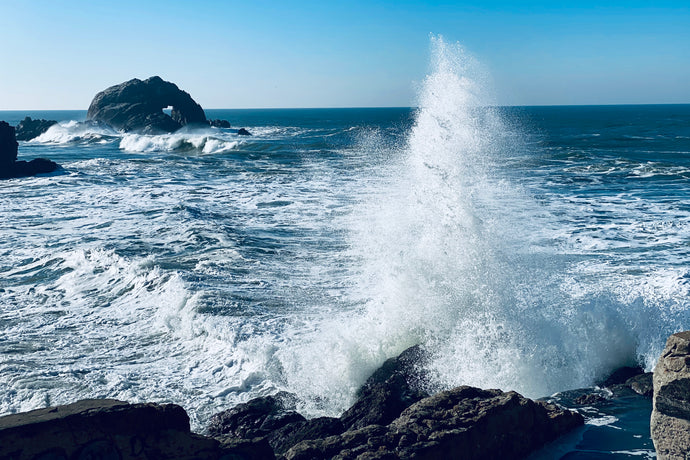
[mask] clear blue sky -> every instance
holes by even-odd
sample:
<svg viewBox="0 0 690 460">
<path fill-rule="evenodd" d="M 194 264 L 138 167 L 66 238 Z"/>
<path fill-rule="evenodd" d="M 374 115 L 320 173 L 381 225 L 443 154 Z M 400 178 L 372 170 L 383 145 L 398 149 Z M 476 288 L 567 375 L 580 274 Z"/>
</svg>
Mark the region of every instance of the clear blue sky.
<svg viewBox="0 0 690 460">
<path fill-rule="evenodd" d="M 446 41 L 459 42 L 482 62 L 493 76 L 497 103 L 508 105 L 653 103 L 690 103 L 690 1 L 570 1 L 356 1 L 108 1 L 0 0 L 0 109 L 86 109 L 95 93 L 109 86 L 135 77 L 145 78 L 156 74 L 188 91 L 204 108 L 402 106 L 414 104 L 416 87 L 428 70 L 430 33 L 442 35 Z"/>
</svg>

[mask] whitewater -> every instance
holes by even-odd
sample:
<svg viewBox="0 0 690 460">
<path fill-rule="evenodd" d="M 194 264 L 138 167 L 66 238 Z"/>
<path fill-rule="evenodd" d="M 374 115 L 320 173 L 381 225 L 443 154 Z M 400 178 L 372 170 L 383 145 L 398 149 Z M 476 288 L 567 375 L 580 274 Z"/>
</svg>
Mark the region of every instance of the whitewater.
<svg viewBox="0 0 690 460">
<path fill-rule="evenodd" d="M 308 415 L 337 415 L 351 405 L 357 388 L 385 360 L 418 343 L 431 353 L 421 384 L 434 391 L 464 384 L 518 391 L 529 397 L 544 397 L 563 390 L 593 386 L 618 366 L 639 364 L 651 371 L 669 333 L 689 328 L 690 106 L 566 107 L 504 108 L 496 106 L 486 70 L 458 45 L 433 38 L 430 68 L 413 109 L 218 110 L 209 116 L 228 119 L 234 128 L 191 129 L 160 136 L 126 134 L 85 121 L 83 112 L 46 113 L 0 112 L 13 125 L 26 115 L 62 119 L 41 136 L 20 144 L 20 158 L 48 157 L 64 166 L 58 174 L 0 182 L 0 386 L 0 415 L 89 398 L 178 403 L 189 412 L 194 428 L 201 429 L 212 414 L 257 396 L 286 391 L 297 396 L 299 410 Z M 253 136 L 238 136 L 237 127 L 247 127 Z"/>
</svg>

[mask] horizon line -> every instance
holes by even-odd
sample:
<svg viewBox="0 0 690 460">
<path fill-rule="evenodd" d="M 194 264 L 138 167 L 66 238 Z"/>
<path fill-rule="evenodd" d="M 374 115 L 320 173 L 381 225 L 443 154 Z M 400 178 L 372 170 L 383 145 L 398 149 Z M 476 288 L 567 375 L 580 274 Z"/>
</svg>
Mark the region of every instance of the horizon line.
<svg viewBox="0 0 690 460">
<path fill-rule="evenodd" d="M 358 109 L 418 109 L 420 106 L 317 106 L 312 106 L 308 107 L 239 107 L 235 108 L 227 107 L 215 107 L 205 108 L 202 110 L 329 110 Z M 583 107 L 624 106 L 661 106 L 684 105 L 690 105 L 690 102 L 675 102 L 671 103 L 610 103 L 594 104 L 590 103 L 574 104 L 529 104 L 507 105 L 496 104 L 483 106 L 486 107 L 513 108 L 538 107 Z M 0 109 L 0 112 L 23 112 L 78 111 L 86 111 L 89 109 L 77 108 L 70 108 L 48 109 L 33 108 L 31 109 Z"/>
</svg>

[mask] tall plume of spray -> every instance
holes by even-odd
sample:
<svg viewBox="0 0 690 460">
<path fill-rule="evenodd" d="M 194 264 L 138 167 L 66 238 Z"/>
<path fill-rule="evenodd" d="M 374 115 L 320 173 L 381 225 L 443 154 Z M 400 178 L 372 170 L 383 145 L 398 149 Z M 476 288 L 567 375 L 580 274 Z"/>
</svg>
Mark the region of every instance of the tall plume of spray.
<svg viewBox="0 0 690 460">
<path fill-rule="evenodd" d="M 571 261 L 549 242 L 548 228 L 555 225 L 536 202 L 496 172 L 503 156 L 512 154 L 516 138 L 506 139 L 507 125 L 485 94 L 485 72 L 459 45 L 446 43 L 441 37 L 432 37 L 432 69 L 421 87 L 416 120 L 405 145 L 392 155 L 395 159 L 380 176 L 368 182 L 365 197 L 351 219 L 353 259 L 358 261 L 357 288 L 352 295 L 361 308 L 321 321 L 314 331 L 280 352 L 287 387 L 307 401 L 319 401 L 316 408 L 331 412 L 342 410 L 360 384 L 384 360 L 415 344 L 422 344 L 433 356 L 424 373 L 431 391 L 466 384 L 489 388 L 514 389 L 534 398 L 559 390 L 590 385 L 602 372 L 635 359 L 635 342 L 618 304 L 605 295 L 584 301 L 568 290 L 566 271 Z"/>
</svg>

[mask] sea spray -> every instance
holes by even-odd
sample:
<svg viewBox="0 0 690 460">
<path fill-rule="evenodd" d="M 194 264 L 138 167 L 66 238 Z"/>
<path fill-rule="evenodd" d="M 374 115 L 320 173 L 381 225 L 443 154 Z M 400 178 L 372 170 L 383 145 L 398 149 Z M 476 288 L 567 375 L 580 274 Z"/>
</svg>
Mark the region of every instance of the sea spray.
<svg viewBox="0 0 690 460">
<path fill-rule="evenodd" d="M 311 331 L 301 331 L 278 352 L 287 389 L 301 396 L 308 412 L 336 413 L 345 408 L 362 382 L 383 360 L 414 344 L 422 344 L 432 355 L 423 384 L 433 391 L 464 384 L 518 391 L 535 398 L 560 390 L 591 385 L 611 369 L 636 362 L 640 319 L 632 317 L 612 290 L 591 279 L 574 279 L 581 260 L 578 248 L 556 243 L 560 222 L 501 170 L 501 162 L 524 148 L 486 94 L 484 70 L 461 47 L 436 37 L 432 39 L 433 68 L 422 84 L 415 122 L 404 146 L 386 157 L 398 159 L 384 163 L 385 171 L 367 182 L 361 205 L 352 213 L 350 224 L 352 257 L 358 266 L 351 297 L 360 307 L 316 322 Z M 582 299 L 575 285 L 589 282 L 590 295 Z"/>
</svg>

